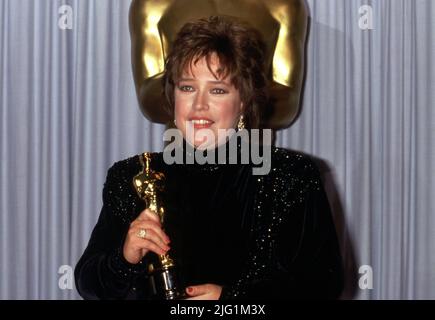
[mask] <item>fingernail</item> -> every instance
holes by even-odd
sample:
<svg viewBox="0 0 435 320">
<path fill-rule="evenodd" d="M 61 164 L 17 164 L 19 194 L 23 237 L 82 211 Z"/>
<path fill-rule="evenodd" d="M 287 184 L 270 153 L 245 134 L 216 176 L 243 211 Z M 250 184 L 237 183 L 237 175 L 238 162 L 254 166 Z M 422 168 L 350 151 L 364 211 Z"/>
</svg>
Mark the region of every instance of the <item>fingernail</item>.
<svg viewBox="0 0 435 320">
<path fill-rule="evenodd" d="M 189 287 L 188 286 L 187 291 L 188 293 L 192 293 L 193 292 L 193 288 Z"/>
</svg>

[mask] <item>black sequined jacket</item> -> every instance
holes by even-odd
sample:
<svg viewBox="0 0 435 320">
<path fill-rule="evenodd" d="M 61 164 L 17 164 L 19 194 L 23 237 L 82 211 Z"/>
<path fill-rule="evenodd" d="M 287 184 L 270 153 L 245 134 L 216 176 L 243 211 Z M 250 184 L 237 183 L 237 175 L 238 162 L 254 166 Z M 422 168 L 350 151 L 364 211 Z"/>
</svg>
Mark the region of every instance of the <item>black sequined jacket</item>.
<svg viewBox="0 0 435 320">
<path fill-rule="evenodd" d="M 320 178 L 319 171 L 309 156 L 279 148 L 273 148 L 270 174 L 260 176 L 252 175 L 252 165 L 167 165 L 163 162 L 162 153 L 153 153 L 152 169 L 166 173 L 166 188 L 163 198 L 165 206 L 165 230 L 171 239 L 171 255 L 180 267 L 185 285 L 211 283 L 223 286 L 221 299 L 333 299 L 339 296 L 342 286 L 342 274 L 341 261 L 336 234 L 328 202 Z M 122 256 L 123 241 L 130 224 L 145 207 L 132 185 L 132 177 L 142 170 L 138 155 L 116 163 L 109 169 L 103 191 L 103 207 L 87 247 L 75 268 L 76 287 L 84 299 L 153 299 L 153 292 L 148 281 L 147 262 L 152 260 L 153 253 L 149 253 L 136 265 L 129 264 Z"/>
</svg>

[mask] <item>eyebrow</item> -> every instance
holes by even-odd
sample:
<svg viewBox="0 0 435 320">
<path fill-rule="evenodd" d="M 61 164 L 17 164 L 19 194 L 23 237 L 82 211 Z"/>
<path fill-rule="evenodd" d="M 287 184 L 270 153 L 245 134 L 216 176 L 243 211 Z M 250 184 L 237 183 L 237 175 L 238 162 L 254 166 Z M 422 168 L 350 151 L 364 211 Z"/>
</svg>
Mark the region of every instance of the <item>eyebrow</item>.
<svg viewBox="0 0 435 320">
<path fill-rule="evenodd" d="M 229 83 L 221 80 L 216 80 L 214 81 L 207 81 L 208 83 L 217 84 L 224 84 L 228 86 L 232 86 Z M 181 78 L 177 81 L 179 82 L 184 81 L 194 81 L 197 79 L 189 78 Z"/>
</svg>

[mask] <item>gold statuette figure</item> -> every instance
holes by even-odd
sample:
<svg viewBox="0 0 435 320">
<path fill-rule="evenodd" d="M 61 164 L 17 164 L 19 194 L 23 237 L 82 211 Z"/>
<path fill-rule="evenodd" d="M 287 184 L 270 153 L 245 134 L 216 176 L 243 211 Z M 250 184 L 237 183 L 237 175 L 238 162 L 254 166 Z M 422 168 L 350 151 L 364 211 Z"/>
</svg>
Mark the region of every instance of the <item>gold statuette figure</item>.
<svg viewBox="0 0 435 320">
<path fill-rule="evenodd" d="M 149 153 L 144 153 L 140 158 L 143 170 L 133 178 L 133 184 L 140 198 L 144 200 L 148 208 L 158 214 L 163 225 L 165 213 L 163 205 L 160 200 L 159 196 L 164 192 L 165 184 L 165 176 L 162 172 L 158 172 L 151 170 L 151 157 Z M 168 300 L 179 299 L 184 297 L 184 292 L 181 288 L 177 280 L 175 264 L 173 259 L 167 254 L 157 256 L 159 261 L 157 265 L 150 264 L 149 273 L 150 271 L 150 278 L 152 282 L 152 286 L 155 290 L 157 295 Z"/>
</svg>

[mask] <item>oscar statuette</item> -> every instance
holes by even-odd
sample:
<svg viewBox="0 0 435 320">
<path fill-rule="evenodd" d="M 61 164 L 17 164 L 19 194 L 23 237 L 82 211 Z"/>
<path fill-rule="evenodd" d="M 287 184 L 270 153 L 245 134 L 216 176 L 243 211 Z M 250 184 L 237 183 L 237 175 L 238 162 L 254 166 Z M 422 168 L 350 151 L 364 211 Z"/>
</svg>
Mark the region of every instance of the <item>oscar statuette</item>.
<svg viewBox="0 0 435 320">
<path fill-rule="evenodd" d="M 164 207 L 160 197 L 165 188 L 165 176 L 162 172 L 158 172 L 151 170 L 151 157 L 150 153 L 145 153 L 140 156 L 140 160 L 143 168 L 142 172 L 134 176 L 133 181 L 134 186 L 140 198 L 145 201 L 147 207 L 151 210 L 158 214 L 158 215 L 163 226 L 165 214 Z M 158 296 L 167 300 L 181 299 L 185 297 L 185 293 L 178 280 L 176 266 L 174 261 L 167 253 L 162 255 L 158 255 L 158 259 L 157 263 L 150 263 L 148 269 L 151 283 Z"/>
</svg>

